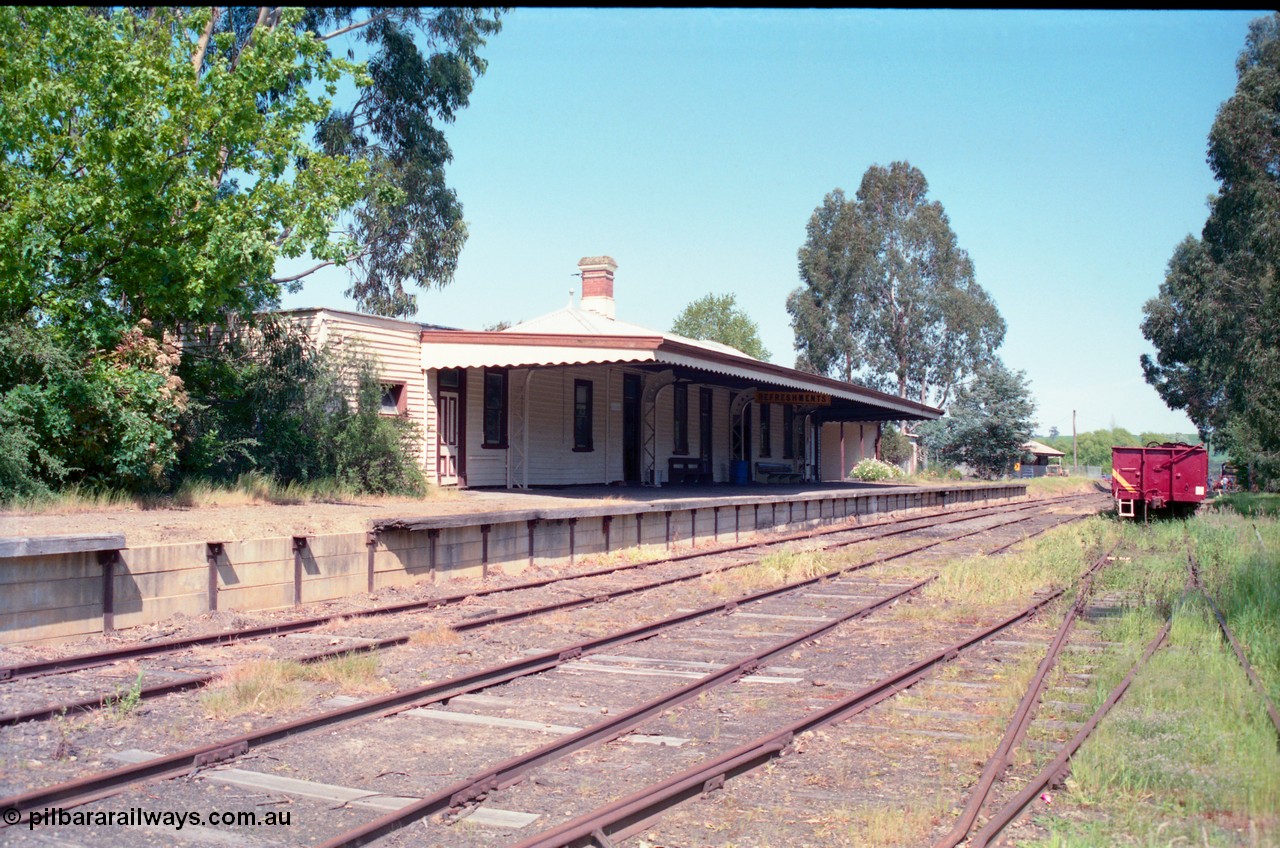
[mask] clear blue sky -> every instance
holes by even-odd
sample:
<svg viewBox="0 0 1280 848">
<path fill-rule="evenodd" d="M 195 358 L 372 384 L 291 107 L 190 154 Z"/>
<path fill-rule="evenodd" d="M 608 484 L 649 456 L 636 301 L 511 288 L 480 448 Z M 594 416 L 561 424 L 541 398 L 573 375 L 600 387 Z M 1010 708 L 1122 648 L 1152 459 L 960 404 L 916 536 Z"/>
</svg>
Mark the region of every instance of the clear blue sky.
<svg viewBox="0 0 1280 848">
<path fill-rule="evenodd" d="M 1169 410 L 1142 378 L 1138 357 L 1151 349 L 1139 332 L 1143 302 L 1156 294 L 1175 244 L 1202 228 L 1215 183 L 1205 162 L 1206 138 L 1218 107 L 1235 89 L 1234 63 L 1255 12 L 590 10 L 517 9 L 483 52 L 490 66 L 448 135 L 456 159 L 447 173 L 464 206 L 470 235 L 454 282 L 444 290 L 420 292 L 418 320 L 471 329 L 534 317 L 567 304 L 579 257 L 604 254 L 615 257 L 618 318 L 664 330 L 687 303 L 707 293 L 735 293 L 778 364 L 795 364 L 785 298 L 799 284 L 796 257 L 812 210 L 837 186 L 853 195 L 867 167 L 904 159 L 920 169 L 1009 326 L 1001 357 L 1031 380 L 1040 432 L 1071 431 L 1073 409 L 1080 432 L 1117 425 L 1134 431 L 1192 431 L 1186 416 Z M 349 308 L 344 272 L 317 276 L 283 305 Z"/>
</svg>

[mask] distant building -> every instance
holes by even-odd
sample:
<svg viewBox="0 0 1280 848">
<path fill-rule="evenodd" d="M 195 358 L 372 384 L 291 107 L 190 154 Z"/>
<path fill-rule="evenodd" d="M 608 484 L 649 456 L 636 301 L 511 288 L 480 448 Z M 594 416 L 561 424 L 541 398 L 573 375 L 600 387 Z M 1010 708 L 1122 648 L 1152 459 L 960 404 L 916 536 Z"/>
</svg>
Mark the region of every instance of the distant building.
<svg viewBox="0 0 1280 848">
<path fill-rule="evenodd" d="M 726 345 L 645 328 L 616 319 L 613 258 L 602 256 L 581 259 L 582 295 L 579 302 L 500 331 L 462 331 L 329 309 L 290 310 L 306 325 L 317 344 L 359 343 L 377 358 L 384 383 L 385 412 L 406 416 L 420 426 L 422 465 L 430 481 L 443 486 L 519 488 L 546 485 L 844 479 L 860 458 L 876 455 L 882 421 L 936 419 L 943 411 L 913 401 L 762 361 Z"/>
<path fill-rule="evenodd" d="M 1023 464 L 1024 473 L 1029 469 L 1031 473 L 1026 476 L 1044 476 L 1050 466 L 1061 466 L 1061 459 L 1066 455 L 1062 452 L 1037 441 L 1031 440 L 1021 446 L 1025 456 L 1031 456 L 1032 460 Z"/>
</svg>

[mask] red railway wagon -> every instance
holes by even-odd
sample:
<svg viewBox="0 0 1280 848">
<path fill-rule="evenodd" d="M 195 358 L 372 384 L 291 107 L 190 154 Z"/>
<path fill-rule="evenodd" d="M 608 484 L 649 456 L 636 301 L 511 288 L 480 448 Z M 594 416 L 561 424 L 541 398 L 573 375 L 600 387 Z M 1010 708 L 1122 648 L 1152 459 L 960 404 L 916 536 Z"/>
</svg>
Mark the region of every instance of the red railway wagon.
<svg viewBox="0 0 1280 848">
<path fill-rule="evenodd" d="M 1193 513 L 1206 496 L 1208 484 L 1208 454 L 1203 445 L 1190 445 L 1183 443 L 1151 444 L 1144 447 L 1113 447 L 1111 486 L 1118 516 L 1137 517 L 1140 503 L 1144 519 L 1151 512 L 1186 516 Z"/>
</svg>

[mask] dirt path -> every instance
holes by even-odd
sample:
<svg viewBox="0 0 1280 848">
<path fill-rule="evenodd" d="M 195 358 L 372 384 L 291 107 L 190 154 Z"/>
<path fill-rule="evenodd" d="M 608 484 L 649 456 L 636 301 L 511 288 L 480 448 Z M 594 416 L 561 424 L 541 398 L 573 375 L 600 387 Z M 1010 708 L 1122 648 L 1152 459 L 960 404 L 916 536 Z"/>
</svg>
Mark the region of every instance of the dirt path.
<svg viewBox="0 0 1280 848">
<path fill-rule="evenodd" d="M 123 507 L 36 513 L 0 512 L 0 536 L 36 536 L 82 533 L 124 533 L 128 547 L 172 543 L 327 534 L 365 531 L 372 519 L 456 514 L 508 509 L 530 509 L 602 502 L 607 498 L 565 497 L 502 491 L 488 492 L 453 492 L 424 499 L 400 498 L 369 498 L 351 502 L 286 505 L 258 503 L 148 509 Z"/>
</svg>

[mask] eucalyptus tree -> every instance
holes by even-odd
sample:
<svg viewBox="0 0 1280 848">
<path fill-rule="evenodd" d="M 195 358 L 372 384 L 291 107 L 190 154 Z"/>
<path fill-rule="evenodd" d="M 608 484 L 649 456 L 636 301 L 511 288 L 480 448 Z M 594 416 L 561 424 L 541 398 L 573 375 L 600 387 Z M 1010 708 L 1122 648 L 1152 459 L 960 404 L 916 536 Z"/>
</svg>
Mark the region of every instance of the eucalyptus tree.
<svg viewBox="0 0 1280 848">
<path fill-rule="evenodd" d="M 887 167 L 876 165 L 866 170 L 855 199 L 849 200 L 841 189 L 829 193 L 811 217 L 799 256 L 799 272 L 803 284 L 787 298 L 800 368 L 865 384 L 934 405 L 945 406 L 962 380 L 992 358 L 1003 340 L 1005 325 L 992 298 L 975 280 L 973 263 L 958 243 L 942 204 L 928 199 L 928 185 L 923 173 L 906 162 L 896 162 Z"/>
<path fill-rule="evenodd" d="M 326 43 L 333 39 L 356 39 L 356 49 L 367 56 L 368 83 L 350 104 L 340 104 L 317 128 L 316 139 L 324 153 L 367 163 L 372 178 L 346 221 L 346 234 L 357 249 L 344 259 L 353 283 L 348 292 L 364 310 L 387 316 L 412 316 L 417 310 L 412 287 L 440 287 L 451 283 L 467 233 L 458 194 L 447 185 L 445 170 L 453 155 L 443 130 L 468 103 L 477 78 L 487 67 L 480 53 L 488 37 L 499 32 L 504 8 L 436 7 L 311 8 L 300 23 Z"/>
<path fill-rule="evenodd" d="M 1237 62 L 1237 91 L 1220 108 L 1208 138 L 1208 162 L 1220 186 L 1200 238 L 1189 237 L 1176 247 L 1157 295 L 1146 303 L 1141 330 L 1156 349 L 1156 355 L 1140 358 L 1144 376 L 1171 408 L 1184 410 L 1206 438 L 1227 449 L 1245 467 L 1254 482 L 1272 488 L 1280 487 L 1280 234 L 1280 98 L 1280 14 L 1254 20 Z"/>
</svg>

